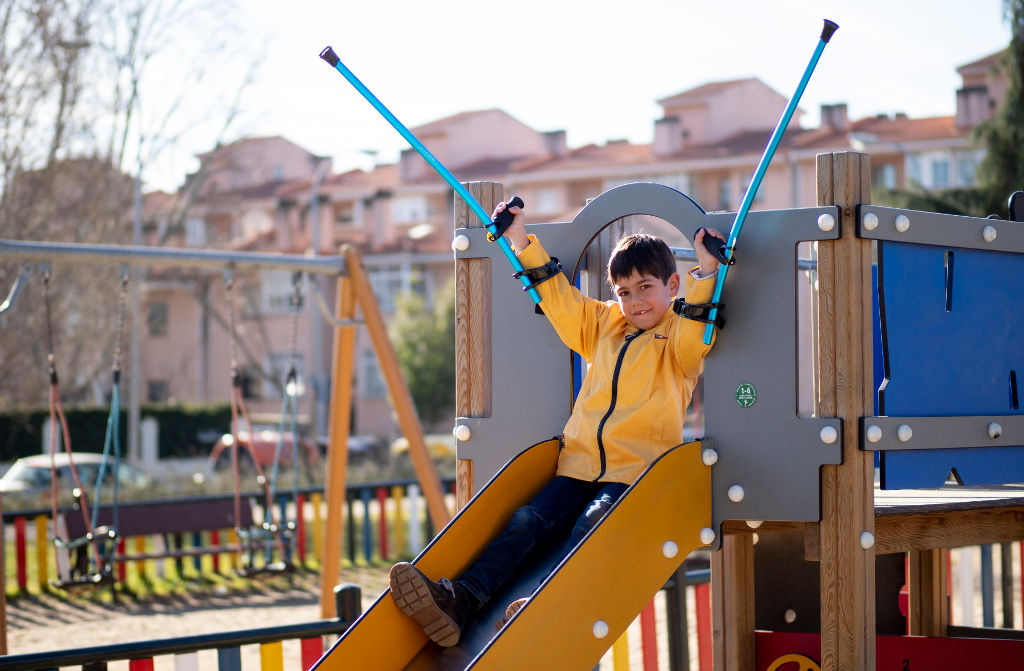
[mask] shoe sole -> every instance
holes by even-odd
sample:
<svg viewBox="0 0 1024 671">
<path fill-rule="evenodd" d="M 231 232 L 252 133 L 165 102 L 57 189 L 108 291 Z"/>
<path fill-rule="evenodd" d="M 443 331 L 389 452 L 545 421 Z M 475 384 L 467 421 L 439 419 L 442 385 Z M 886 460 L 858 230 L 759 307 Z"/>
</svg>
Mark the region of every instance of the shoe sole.
<svg viewBox="0 0 1024 671">
<path fill-rule="evenodd" d="M 443 647 L 450 647 L 456 645 L 461 635 L 461 630 L 454 621 L 439 608 L 432 598 L 428 585 L 420 573 L 407 564 L 396 564 L 390 574 L 390 585 L 393 600 L 402 612 L 416 621 L 432 641 Z"/>
<path fill-rule="evenodd" d="M 525 606 L 528 600 L 527 598 L 521 598 L 509 604 L 502 619 L 495 623 L 495 627 L 496 631 L 500 631 L 513 617 L 515 614 Z"/>
</svg>

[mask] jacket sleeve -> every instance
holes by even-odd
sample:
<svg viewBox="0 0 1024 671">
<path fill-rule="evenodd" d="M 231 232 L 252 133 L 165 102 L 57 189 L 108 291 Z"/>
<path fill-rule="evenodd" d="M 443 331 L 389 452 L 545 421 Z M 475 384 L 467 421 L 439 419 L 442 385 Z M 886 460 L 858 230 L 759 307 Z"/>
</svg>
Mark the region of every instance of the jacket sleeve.
<svg viewBox="0 0 1024 671">
<path fill-rule="evenodd" d="M 677 367 L 687 375 L 696 375 L 702 371 L 704 358 L 711 349 L 711 345 L 704 345 L 703 339 L 706 323 L 679 316 L 672 331 L 672 346 Z M 710 302 L 713 295 L 715 281 L 711 278 L 696 280 L 689 271 L 685 275 L 685 299 L 687 303 L 696 304 Z"/>
<path fill-rule="evenodd" d="M 540 304 L 545 314 L 564 344 L 590 361 L 592 358 L 602 325 L 608 317 L 610 309 L 609 305 L 584 295 L 567 280 L 564 273 L 559 272 L 555 277 L 542 283 L 536 288 L 542 300 Z M 517 255 L 525 269 L 537 268 L 549 262 L 550 258 L 534 235 L 530 235 L 531 244 Z"/>
</svg>

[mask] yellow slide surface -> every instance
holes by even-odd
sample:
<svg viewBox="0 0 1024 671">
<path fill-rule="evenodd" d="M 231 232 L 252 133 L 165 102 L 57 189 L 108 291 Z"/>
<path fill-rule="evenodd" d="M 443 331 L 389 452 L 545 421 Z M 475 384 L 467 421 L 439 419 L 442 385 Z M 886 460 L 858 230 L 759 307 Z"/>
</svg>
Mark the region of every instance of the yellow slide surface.
<svg viewBox="0 0 1024 671">
<path fill-rule="evenodd" d="M 711 525 L 711 469 L 702 463 L 700 442 L 675 447 L 648 468 L 586 539 L 548 576 L 552 557 L 557 557 L 563 547 L 552 547 L 534 566 L 512 580 L 506 594 L 495 598 L 489 609 L 474 616 L 457 647 L 440 648 L 433 644 L 412 620 L 400 612 L 386 591 L 315 666 L 316 671 L 426 669 L 591 669 L 692 550 L 701 546 L 700 530 Z M 414 563 L 432 579 L 457 576 L 503 528 L 515 510 L 527 502 L 554 476 L 558 451 L 557 439 L 533 446 L 510 461 L 422 553 Z M 509 599 L 529 594 L 546 575 L 539 591 L 498 634 L 492 623 L 500 618 Z"/>
</svg>

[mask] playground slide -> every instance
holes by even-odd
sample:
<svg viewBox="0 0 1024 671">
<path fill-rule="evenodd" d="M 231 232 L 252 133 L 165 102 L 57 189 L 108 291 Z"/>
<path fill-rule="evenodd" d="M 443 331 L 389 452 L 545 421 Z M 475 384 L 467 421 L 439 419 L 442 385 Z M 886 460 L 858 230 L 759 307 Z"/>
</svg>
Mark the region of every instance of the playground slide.
<svg viewBox="0 0 1024 671">
<path fill-rule="evenodd" d="M 494 625 L 511 599 L 530 594 L 554 565 L 561 543 L 519 573 L 504 594 L 492 600 L 490 609 L 476 615 L 468 625 L 458 646 L 443 649 L 430 642 L 413 620 L 402 615 L 386 591 L 314 667 L 318 671 L 369 669 L 589 669 L 594 665 L 691 551 L 700 546 L 700 530 L 711 525 L 710 469 L 702 464 L 700 442 L 676 447 L 652 464 L 576 550 L 545 580 L 536 596 L 497 634 Z M 553 477 L 558 453 L 557 439 L 530 447 L 507 464 L 414 562 L 431 578 L 458 575 L 501 529 L 517 507 L 525 503 Z"/>
</svg>

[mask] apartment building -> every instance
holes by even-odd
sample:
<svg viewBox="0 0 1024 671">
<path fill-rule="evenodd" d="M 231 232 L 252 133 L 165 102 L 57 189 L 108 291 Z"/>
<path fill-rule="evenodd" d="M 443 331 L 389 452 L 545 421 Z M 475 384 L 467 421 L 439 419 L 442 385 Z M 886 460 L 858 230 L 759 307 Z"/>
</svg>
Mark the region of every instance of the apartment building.
<svg viewBox="0 0 1024 671">
<path fill-rule="evenodd" d="M 453 192 L 412 149 L 403 152 L 397 164 L 333 174 L 328 161 L 280 137 L 243 139 L 200 156 L 202 167 L 183 187 L 187 207 L 178 227 L 170 226 L 167 194 L 148 194 L 150 235 L 166 244 L 333 255 L 343 243 L 360 248 L 383 313 L 390 315 L 401 292 L 417 292 L 429 302 L 451 280 Z M 640 145 L 618 140 L 570 148 L 564 131 L 536 131 L 498 109 L 461 112 L 411 130 L 461 180 L 499 181 L 527 202 L 530 221 L 568 221 L 590 199 L 617 185 L 650 180 L 684 191 L 708 211 L 736 209 L 787 99 L 757 78 L 709 83 L 659 100 L 662 116 L 653 122 L 653 143 Z M 850 120 L 845 102 L 823 105 L 818 128 L 803 128 L 796 113 L 755 198 L 754 210 L 815 205 L 815 155 L 851 149 L 871 154 L 875 186 L 903 188 L 914 184 L 930 189 L 972 185 L 982 152 L 968 143 L 969 130 L 992 115 L 1006 93 L 999 52 L 958 68 L 963 86 L 949 98 L 956 114 L 914 120 L 901 113 Z M 152 400 L 207 401 L 229 399 L 231 344 L 228 335 L 228 299 L 221 278 L 171 273 L 150 276 L 145 297 L 148 330 L 143 332 L 144 387 Z M 270 413 L 280 406 L 280 389 L 267 376 L 283 376 L 290 354 L 292 276 L 269 272 L 236 280 L 237 355 L 256 412 Z M 298 319 L 297 365 L 306 387 L 300 411 L 323 432 L 331 333 L 324 321 L 314 316 L 309 284 L 302 285 L 306 307 Z M 357 340 L 353 432 L 394 436 L 398 433 L 367 335 L 361 331 Z M 318 281 L 326 300 L 333 300 L 333 282 Z"/>
</svg>

